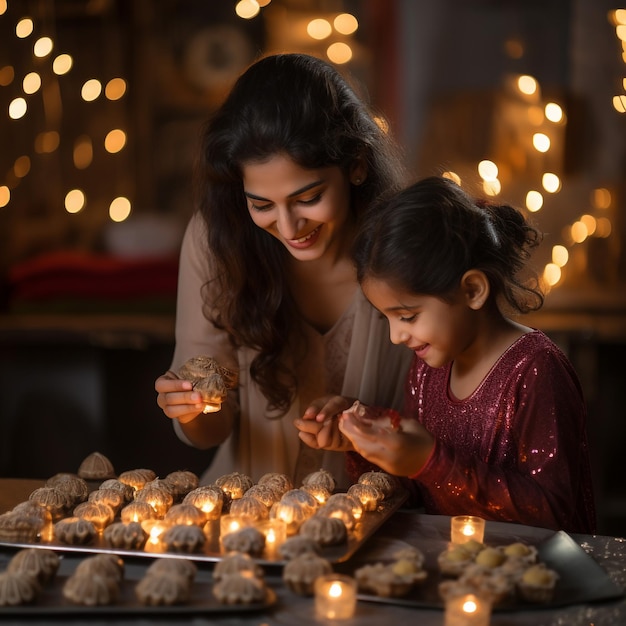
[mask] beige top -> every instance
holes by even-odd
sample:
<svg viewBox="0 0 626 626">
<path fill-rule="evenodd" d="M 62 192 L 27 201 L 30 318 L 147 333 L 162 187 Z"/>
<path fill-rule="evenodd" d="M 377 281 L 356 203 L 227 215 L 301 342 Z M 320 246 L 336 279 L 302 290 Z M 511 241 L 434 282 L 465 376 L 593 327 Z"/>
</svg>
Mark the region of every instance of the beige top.
<svg viewBox="0 0 626 626">
<path fill-rule="evenodd" d="M 203 315 L 202 287 L 210 277 L 209 256 L 207 251 L 204 220 L 198 214 L 191 219 L 186 231 L 181 249 L 176 328 L 176 346 L 171 368 L 175 371 L 191 356 L 210 355 L 224 365 L 239 369 L 239 386 L 229 399 L 239 408 L 233 433 L 220 447 L 210 467 L 201 478 L 203 483 L 211 482 L 221 475 L 234 471 L 245 473 L 256 481 L 266 472 L 287 473 L 297 485 L 306 473 L 323 467 L 333 473 L 343 488 L 346 483 L 343 453 L 313 450 L 301 444 L 293 420 L 301 416 L 310 401 L 330 392 L 357 398 L 365 403 L 402 409 L 404 384 L 412 352 L 403 346 L 395 346 L 390 342 L 387 321 L 369 303 L 359 288 L 349 307 L 329 332 L 321 334 L 311 327 L 306 328 L 309 351 L 305 360 L 297 369 L 300 391 L 286 415 L 276 418 L 267 408 L 267 401 L 256 384 L 249 378 L 249 366 L 256 353 L 249 348 L 233 349 L 225 332 L 217 330 Z M 189 443 L 176 420 L 176 431 L 180 439 Z"/>
</svg>

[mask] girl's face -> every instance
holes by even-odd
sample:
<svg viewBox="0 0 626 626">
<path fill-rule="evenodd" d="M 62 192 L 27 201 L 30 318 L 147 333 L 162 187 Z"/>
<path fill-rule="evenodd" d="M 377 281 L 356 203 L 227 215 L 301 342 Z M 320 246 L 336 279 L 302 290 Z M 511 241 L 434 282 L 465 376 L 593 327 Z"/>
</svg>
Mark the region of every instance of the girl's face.
<svg viewBox="0 0 626 626">
<path fill-rule="evenodd" d="M 389 320 L 391 341 L 395 344 L 403 344 L 410 348 L 431 367 L 441 367 L 451 362 L 470 348 L 476 336 L 475 315 L 460 291 L 451 304 L 433 296 L 415 294 L 395 289 L 382 280 L 368 279 L 361 285 L 366 298 Z"/>
<path fill-rule="evenodd" d="M 343 246 L 344 237 L 350 230 L 350 179 L 338 166 L 316 169 L 303 169 L 286 155 L 277 155 L 264 162 L 243 165 L 243 182 L 249 213 L 255 224 L 281 241 L 295 259 L 304 261 L 319 259 L 329 250 L 337 250 Z"/>
</svg>

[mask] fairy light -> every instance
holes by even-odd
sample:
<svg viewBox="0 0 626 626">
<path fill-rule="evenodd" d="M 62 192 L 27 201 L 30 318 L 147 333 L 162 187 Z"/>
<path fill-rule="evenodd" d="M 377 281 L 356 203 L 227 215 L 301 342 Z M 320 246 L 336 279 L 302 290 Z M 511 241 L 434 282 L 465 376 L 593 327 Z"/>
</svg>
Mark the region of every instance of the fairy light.
<svg viewBox="0 0 626 626">
<path fill-rule="evenodd" d="M 531 190 L 527 193 L 525 202 L 527 209 L 531 212 L 537 212 L 542 208 L 543 204 L 543 197 L 541 193 L 535 190 Z"/>
<path fill-rule="evenodd" d="M 259 3 L 255 0 L 240 0 L 235 7 L 235 12 L 237 16 L 243 19 L 252 19 L 258 15 L 260 11 Z"/>
<path fill-rule="evenodd" d="M 11 66 L 5 66 L 0 69 L 0 86 L 8 86 L 13 82 L 14 78 L 14 68 Z"/>
<path fill-rule="evenodd" d="M 564 119 L 564 114 L 563 110 L 559 104 L 552 102 L 548 102 L 545 106 L 544 110 L 546 119 L 554 123 L 561 123 Z"/>
<path fill-rule="evenodd" d="M 25 98 L 19 97 L 12 100 L 9 105 L 8 109 L 8 113 L 10 118 L 16 120 L 22 118 L 26 114 L 27 110 L 27 104 Z"/>
<path fill-rule="evenodd" d="M 65 208 L 68 213 L 73 214 L 80 212 L 84 208 L 85 204 L 85 195 L 83 191 L 79 189 L 73 189 L 66 194 L 65 199 Z"/>
<path fill-rule="evenodd" d="M 93 147 L 91 138 L 85 134 L 76 139 L 73 150 L 73 159 L 74 165 L 77 169 L 81 170 L 85 169 L 91 165 L 93 158 Z"/>
<path fill-rule="evenodd" d="M 592 236 L 595 232 L 597 227 L 597 222 L 595 217 L 588 214 L 586 214 L 581 216 L 580 220 L 585 226 L 587 230 L 588 236 Z"/>
<path fill-rule="evenodd" d="M 534 148 L 539 152 L 543 153 L 547 152 L 550 148 L 551 142 L 549 137 L 543 133 L 535 133 L 533 136 L 532 141 Z"/>
<path fill-rule="evenodd" d="M 599 209 L 606 209 L 610 207 L 612 201 L 611 194 L 609 190 L 605 188 L 597 188 L 593 190 L 592 195 L 591 201 L 594 208 Z"/>
<path fill-rule="evenodd" d="M 5 185 L 0 185 L 0 208 L 7 206 L 10 200 L 11 194 L 9 187 Z"/>
<path fill-rule="evenodd" d="M 584 222 L 580 221 L 576 221 L 571 225 L 570 230 L 570 234 L 573 241 L 577 243 L 581 243 L 585 241 L 588 235 L 587 227 Z"/>
<path fill-rule="evenodd" d="M 112 221 L 117 222 L 123 222 L 128 218 L 131 212 L 131 204 L 128 198 L 121 196 L 114 199 L 109 206 L 109 216 Z"/>
<path fill-rule="evenodd" d="M 517 85 L 520 92 L 526 95 L 534 95 L 538 93 L 538 84 L 536 80 L 531 76 L 527 75 L 523 75 L 518 77 Z"/>
<path fill-rule="evenodd" d="M 14 173 L 17 178 L 23 178 L 30 172 L 31 166 L 31 161 L 28 156 L 24 155 L 17 158 L 14 163 L 13 170 Z"/>
<path fill-rule="evenodd" d="M 356 32 L 359 26 L 358 21 L 354 15 L 347 13 L 343 13 L 336 16 L 333 22 L 333 25 L 336 31 L 344 35 L 350 35 Z"/>
<path fill-rule="evenodd" d="M 547 172 L 542 175 L 542 185 L 545 191 L 549 193 L 555 193 L 561 190 L 561 181 L 559 177 L 553 173 Z"/>
<path fill-rule="evenodd" d="M 444 171 L 441 175 L 443 177 L 453 181 L 454 182 L 458 185 L 461 186 L 462 183 L 461 178 L 456 172 L 452 171 Z"/>
<path fill-rule="evenodd" d="M 64 53 L 57 56 L 54 60 L 52 66 L 53 72 L 58 75 L 64 75 L 68 73 L 71 69 L 73 65 L 73 58 L 68 54 Z"/>
<path fill-rule="evenodd" d="M 321 18 L 317 18 L 310 21 L 307 25 L 307 34 L 312 38 L 318 40 L 322 40 L 328 38 L 332 33 L 332 27 L 330 23 L 325 19 Z"/>
<path fill-rule="evenodd" d="M 336 64 L 344 64 L 350 61 L 353 55 L 351 47 L 347 44 L 343 42 L 335 42 L 328 47 L 326 53 L 330 61 Z"/>
<path fill-rule="evenodd" d="M 552 263 L 560 267 L 564 267 L 567 263 L 569 259 L 569 253 L 566 247 L 562 245 L 555 245 L 552 249 Z"/>
<path fill-rule="evenodd" d="M 60 137 L 58 131 L 46 131 L 38 134 L 35 139 L 35 152 L 42 154 L 52 153 L 58 148 L 60 141 Z"/>
<path fill-rule="evenodd" d="M 544 281 L 550 286 L 555 286 L 561 280 L 562 272 L 561 268 L 557 265 L 553 263 L 547 263 L 544 269 L 543 276 Z"/>
<path fill-rule="evenodd" d="M 15 31 L 17 37 L 22 39 L 27 37 L 31 35 L 34 29 L 34 25 L 32 19 L 28 18 L 23 18 L 16 24 Z"/>
<path fill-rule="evenodd" d="M 24 77 L 22 85 L 23 86 L 23 90 L 26 94 L 31 95 L 35 93 L 40 89 L 42 82 L 41 78 L 39 74 L 35 72 L 30 72 Z"/>
<path fill-rule="evenodd" d="M 102 91 L 102 86 L 100 81 L 96 79 L 88 79 L 83 85 L 81 89 L 81 96 L 86 102 L 90 102 L 96 100 L 100 95 Z"/>
<path fill-rule="evenodd" d="M 105 97 L 108 99 L 113 101 L 118 100 L 123 97 L 125 93 L 127 88 L 126 81 L 121 78 L 113 78 L 106 84 L 105 91 Z"/>
<path fill-rule="evenodd" d="M 485 181 L 493 181 L 497 179 L 498 175 L 498 168 L 496 164 L 492 161 L 488 160 L 482 160 L 478 165 L 478 172 L 481 178 Z"/>
<path fill-rule="evenodd" d="M 116 153 L 122 150 L 126 143 L 126 134 L 123 130 L 119 129 L 113 129 L 105 136 L 104 146 L 107 152 L 112 153 Z"/>
<path fill-rule="evenodd" d="M 47 37 L 42 37 L 36 41 L 33 47 L 33 54 L 39 58 L 43 58 L 50 54 L 53 48 L 53 43 L 51 38 Z"/>
</svg>

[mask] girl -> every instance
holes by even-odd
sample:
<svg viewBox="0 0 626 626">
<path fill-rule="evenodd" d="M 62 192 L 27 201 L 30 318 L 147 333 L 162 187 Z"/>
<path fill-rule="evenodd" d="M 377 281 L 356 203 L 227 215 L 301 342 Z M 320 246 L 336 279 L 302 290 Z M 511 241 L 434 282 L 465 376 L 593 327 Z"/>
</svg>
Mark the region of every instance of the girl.
<svg viewBox="0 0 626 626">
<path fill-rule="evenodd" d="M 402 404 L 402 385 L 411 357 L 400 347 L 388 344 L 386 324 L 361 293 L 350 254 L 357 221 L 375 198 L 401 187 L 403 176 L 394 142 L 377 124 L 368 109 L 332 65 L 302 54 L 281 54 L 259 60 L 242 75 L 203 133 L 198 173 L 199 209 L 190 221 L 181 249 L 176 327 L 176 346 L 170 370 L 155 382 L 158 404 L 172 421 L 180 438 L 198 448 L 220 447 L 209 471 L 203 477 L 203 483 L 235 470 L 250 475 L 255 481 L 268 471 L 286 473 L 297 483 L 304 474 L 325 466 L 345 486 L 344 455 L 301 446 L 293 420 L 308 412 L 317 413 L 326 403 L 320 396 L 343 394 L 394 407 Z M 198 355 L 211 356 L 224 366 L 239 371 L 239 385 L 217 413 L 204 414 L 200 395 L 174 374 L 188 358 Z"/>
<path fill-rule="evenodd" d="M 595 517 L 586 433 L 586 411 L 579 381 L 568 359 L 544 333 L 515 322 L 507 313 L 523 313 L 540 308 L 544 299 L 536 284 L 524 280 L 527 259 L 541 236 L 514 208 L 475 202 L 451 180 L 432 177 L 412 185 L 371 216 L 354 242 L 358 279 L 368 300 L 388 319 L 392 343 L 406 345 L 414 355 L 406 387 L 404 416 L 360 406 L 343 413 L 338 427 L 361 456 L 390 473 L 410 478 L 427 512 L 441 514 L 474 514 L 485 518 L 585 533 L 595 531 Z M 338 397 L 323 409 L 331 414 L 349 402 Z M 355 463 L 356 475 L 365 468 Z"/>
</svg>

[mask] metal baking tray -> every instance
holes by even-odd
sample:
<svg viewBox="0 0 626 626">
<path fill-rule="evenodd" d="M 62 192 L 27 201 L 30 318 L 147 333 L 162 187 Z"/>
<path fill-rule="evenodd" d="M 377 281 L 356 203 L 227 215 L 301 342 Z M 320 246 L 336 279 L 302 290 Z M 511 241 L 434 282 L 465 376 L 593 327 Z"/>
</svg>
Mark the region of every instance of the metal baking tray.
<svg viewBox="0 0 626 626">
<path fill-rule="evenodd" d="M 201 552 L 188 553 L 139 550 L 128 550 L 113 548 L 106 545 L 100 535 L 90 545 L 68 545 L 57 541 L 17 542 L 0 541 L 0 547 L 13 548 L 37 547 L 52 549 L 60 553 L 113 553 L 123 557 L 145 557 L 149 558 L 162 557 L 184 558 L 196 561 L 215 562 L 221 560 L 224 555 L 219 538 L 219 519 L 209 523 L 205 530 L 206 542 Z M 365 512 L 353 530 L 349 531 L 347 542 L 322 548 L 320 554 L 332 563 L 340 563 L 348 560 L 387 519 L 403 505 L 409 495 L 405 490 L 398 490 L 398 493 L 382 502 L 375 511 Z M 261 565 L 276 566 L 284 565 L 285 561 L 278 556 L 265 554 L 256 559 Z"/>
</svg>

